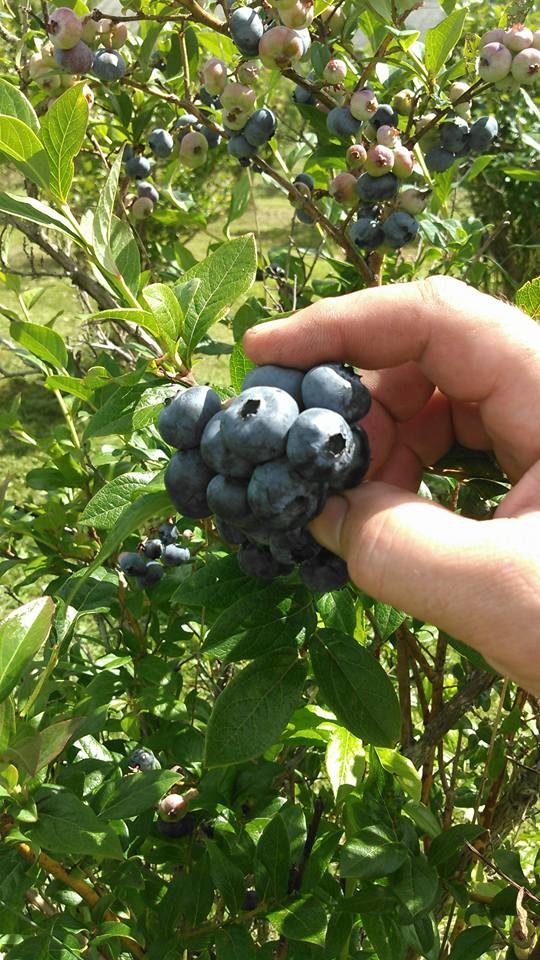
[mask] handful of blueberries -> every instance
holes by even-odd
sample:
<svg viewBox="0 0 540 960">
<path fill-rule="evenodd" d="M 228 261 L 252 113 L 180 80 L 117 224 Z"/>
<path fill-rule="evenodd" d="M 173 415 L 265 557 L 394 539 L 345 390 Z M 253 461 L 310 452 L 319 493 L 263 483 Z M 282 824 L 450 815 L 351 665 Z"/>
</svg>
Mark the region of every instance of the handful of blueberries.
<svg viewBox="0 0 540 960">
<path fill-rule="evenodd" d="M 238 563 L 244 574 L 268 581 L 291 572 L 298 564 L 301 581 L 314 592 L 340 589 L 349 579 L 344 561 L 319 545 L 306 528 L 310 521 L 321 512 L 328 496 L 357 486 L 366 474 L 370 458 L 367 436 L 357 422 L 368 413 L 372 397 L 352 368 L 341 364 L 323 364 L 306 371 L 269 365 L 254 368 L 245 377 L 240 394 L 223 405 L 215 390 L 202 385 L 184 389 L 164 406 L 156 424 L 163 439 L 176 449 L 165 471 L 165 484 L 174 506 L 186 517 L 199 520 L 213 515 L 217 532 L 225 542 L 238 546 Z"/>
</svg>

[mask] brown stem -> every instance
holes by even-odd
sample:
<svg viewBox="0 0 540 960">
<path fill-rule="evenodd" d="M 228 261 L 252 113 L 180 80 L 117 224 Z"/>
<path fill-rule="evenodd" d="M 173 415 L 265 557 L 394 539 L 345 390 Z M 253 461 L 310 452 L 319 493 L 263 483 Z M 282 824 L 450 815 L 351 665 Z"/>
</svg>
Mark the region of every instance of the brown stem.
<svg viewBox="0 0 540 960">
<path fill-rule="evenodd" d="M 99 904 L 102 898 L 84 879 L 72 875 L 57 861 L 43 852 L 35 854 L 27 843 L 19 843 L 17 847 L 20 854 L 30 863 L 36 863 L 47 873 L 54 877 L 70 889 L 75 891 L 88 906 L 93 909 Z M 143 960 L 146 954 L 142 947 L 130 938 L 122 936 L 118 937 L 127 951 L 138 960 Z M 121 923 L 120 919 L 110 910 L 106 909 L 103 914 L 103 920 Z"/>
<path fill-rule="evenodd" d="M 407 641 L 398 629 L 397 634 L 397 667 L 399 698 L 402 718 L 401 733 L 401 742 L 402 748 L 406 748 L 412 741 L 412 724 L 411 701 L 409 669 L 409 651 Z"/>
<path fill-rule="evenodd" d="M 175 22 L 185 22 L 185 15 L 167 15 L 142 13 L 130 15 L 114 15 L 102 12 L 96 8 L 91 15 L 94 20 L 99 21 L 103 19 L 109 20 L 114 23 L 125 22 L 150 21 L 162 23 Z M 228 30 L 227 25 L 210 14 L 205 11 L 195 0 L 178 0 L 179 5 L 185 7 L 190 14 L 192 20 L 207 26 L 216 31 L 223 34 L 228 34 Z"/>
</svg>

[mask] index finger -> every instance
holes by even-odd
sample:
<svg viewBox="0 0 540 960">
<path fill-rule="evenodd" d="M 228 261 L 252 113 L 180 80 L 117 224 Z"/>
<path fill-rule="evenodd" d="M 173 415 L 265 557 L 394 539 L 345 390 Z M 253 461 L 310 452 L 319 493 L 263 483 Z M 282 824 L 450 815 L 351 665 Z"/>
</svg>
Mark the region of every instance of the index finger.
<svg viewBox="0 0 540 960">
<path fill-rule="evenodd" d="M 423 376 L 453 400 L 478 403 L 483 423 L 504 469 L 513 477 L 518 477 L 540 457 L 540 436 L 536 416 L 540 406 L 540 331 L 536 324 L 518 309 L 477 291 L 460 281 L 444 277 L 436 277 L 426 281 L 384 286 L 318 302 L 289 318 L 261 325 L 248 331 L 244 339 L 245 350 L 256 363 L 273 363 L 304 368 L 326 361 L 346 361 L 367 369 L 382 369 L 416 361 Z"/>
</svg>

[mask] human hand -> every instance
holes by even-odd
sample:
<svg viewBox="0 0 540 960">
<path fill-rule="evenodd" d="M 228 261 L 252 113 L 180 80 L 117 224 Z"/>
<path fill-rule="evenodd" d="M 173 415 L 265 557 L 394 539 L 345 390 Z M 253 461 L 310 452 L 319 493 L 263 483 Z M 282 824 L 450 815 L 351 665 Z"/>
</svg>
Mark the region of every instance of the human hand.
<svg viewBox="0 0 540 960">
<path fill-rule="evenodd" d="M 306 368 L 325 361 L 350 362 L 365 372 L 362 378 L 373 394 L 372 408 L 362 423 L 370 439 L 372 462 L 365 484 L 330 500 L 310 527 L 320 543 L 346 559 L 351 579 L 370 595 L 433 624 L 477 649 L 496 669 L 536 695 L 540 695 L 540 429 L 540 328 L 519 310 L 450 278 L 436 277 L 430 280 L 382 287 L 320 301 L 289 318 L 251 328 L 244 337 L 245 350 L 254 362 Z M 514 485 L 490 522 L 464 518 L 416 494 L 424 467 L 436 462 L 456 442 L 475 449 L 491 449 Z"/>
</svg>

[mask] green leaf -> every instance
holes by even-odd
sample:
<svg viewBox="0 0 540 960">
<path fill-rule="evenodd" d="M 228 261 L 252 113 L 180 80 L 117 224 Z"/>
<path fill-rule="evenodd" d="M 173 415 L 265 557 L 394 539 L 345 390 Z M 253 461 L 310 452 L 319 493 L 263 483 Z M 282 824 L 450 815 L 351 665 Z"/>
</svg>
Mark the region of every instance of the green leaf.
<svg viewBox="0 0 540 960">
<path fill-rule="evenodd" d="M 50 852 L 74 857 L 91 856 L 99 860 L 106 858 L 124 859 L 119 839 L 115 832 L 98 818 L 91 808 L 70 791 L 54 786 L 41 788 L 44 793 L 44 798 L 38 801 L 38 822 L 27 830 L 32 842 Z"/>
<path fill-rule="evenodd" d="M 312 633 L 316 625 L 310 593 L 301 587 L 293 589 L 278 582 L 261 587 L 255 592 L 232 601 L 217 619 L 208 633 L 202 649 L 210 655 L 229 661 L 247 660 L 283 647 L 294 647 L 296 639 L 300 633 Z"/>
<path fill-rule="evenodd" d="M 0 115 L 0 152 L 11 159 L 22 174 L 40 187 L 47 188 L 49 183 L 49 171 L 47 154 L 39 138 L 27 124 L 15 117 Z"/>
<path fill-rule="evenodd" d="M 80 152 L 85 136 L 89 113 L 89 106 L 83 92 L 84 82 L 82 81 L 65 91 L 48 109 L 43 118 L 41 128 L 41 138 L 49 157 L 50 181 L 50 189 L 54 197 L 62 204 L 67 200 L 74 174 L 73 158 Z"/>
<path fill-rule="evenodd" d="M 525 283 L 516 293 L 516 305 L 529 314 L 531 317 L 536 318 L 540 317 L 540 277 L 537 277 Z"/>
<path fill-rule="evenodd" d="M 355 838 L 346 843 L 341 850 L 340 859 L 340 869 L 342 877 L 369 880 L 385 877 L 399 869 L 408 857 L 408 851 L 404 844 L 392 839 L 382 827 L 373 825 L 361 829 Z"/>
<path fill-rule="evenodd" d="M 118 154 L 112 165 L 105 183 L 100 190 L 92 224 L 93 242 L 94 250 L 98 260 L 108 271 L 114 274 L 118 269 L 113 257 L 110 247 L 110 242 L 114 208 L 122 164 L 122 154 Z"/>
<path fill-rule="evenodd" d="M 482 828 L 477 825 L 469 823 L 463 824 L 456 824 L 443 831 L 439 836 L 435 837 L 430 845 L 429 852 L 429 862 L 434 866 L 438 866 L 448 860 L 457 853 L 463 852 L 466 839 L 471 842 L 483 833 Z"/>
<path fill-rule="evenodd" d="M 322 619 L 325 627 L 353 635 L 358 637 L 357 612 L 355 602 L 350 593 L 342 590 L 323 594 L 317 597 L 315 602 L 316 608 Z"/>
<path fill-rule="evenodd" d="M 376 746 L 392 746 L 399 738 L 401 726 L 401 713 L 398 699 L 391 682 L 380 665 L 371 654 L 347 634 L 331 630 L 321 630 L 313 639 L 310 645 L 310 654 L 315 678 L 321 687 L 324 697 L 340 722 L 354 735 Z"/>
<path fill-rule="evenodd" d="M 378 747 L 377 754 L 384 769 L 393 774 L 399 781 L 405 792 L 415 801 L 420 801 L 421 795 L 422 781 L 418 772 L 410 760 L 402 755 L 397 750 L 386 749 Z"/>
<path fill-rule="evenodd" d="M 156 335 L 164 351 L 174 356 L 176 344 L 183 333 L 184 315 L 177 298 L 171 288 L 161 283 L 155 283 L 144 288 L 143 295 L 152 313 L 154 320 Z"/>
<path fill-rule="evenodd" d="M 246 375 L 255 365 L 247 357 L 240 343 L 235 343 L 229 359 L 229 372 L 232 387 L 236 393 L 240 393 L 242 387 L 242 383 Z"/>
<path fill-rule="evenodd" d="M 132 293 L 137 296 L 140 286 L 141 266 L 139 249 L 130 225 L 125 221 L 113 215 L 112 219 L 110 239 L 110 248 L 113 260 L 116 265 L 117 273 L 123 278 L 124 282 Z"/>
<path fill-rule="evenodd" d="M 335 795 L 337 795 L 340 786 L 347 784 L 355 785 L 360 781 L 365 768 L 364 753 L 361 741 L 342 726 L 336 726 L 331 733 L 326 752 L 325 761 L 326 770 Z"/>
<path fill-rule="evenodd" d="M 284 822 L 281 816 L 277 813 L 265 827 L 258 841 L 256 851 L 256 858 L 264 867 L 267 873 L 267 881 L 263 887 L 261 883 L 256 884 L 263 900 L 280 900 L 287 892 L 291 859 L 290 842 Z"/>
<path fill-rule="evenodd" d="M 42 645 L 47 639 L 50 631 L 55 607 L 53 600 L 49 597 L 43 597 L 29 602 L 11 612 L 0 623 L 0 702 L 4 700 L 19 682 L 22 674 Z"/>
<path fill-rule="evenodd" d="M 111 529 L 119 520 L 125 507 L 131 503 L 143 492 L 149 492 L 149 486 L 163 491 L 163 478 L 156 479 L 155 474 L 149 473 L 127 473 L 115 478 L 99 490 L 86 505 L 79 519 L 79 523 L 104 529 Z"/>
<path fill-rule="evenodd" d="M 7 749 L 10 742 L 15 732 L 15 707 L 12 697 L 7 696 L 0 699 L 0 753 L 4 753 Z M 0 626 L 0 639 L 1 637 L 1 624 Z"/>
<path fill-rule="evenodd" d="M 84 718 L 79 717 L 69 720 L 59 721 L 50 725 L 39 732 L 40 749 L 36 768 L 36 772 L 43 768 L 48 766 L 63 750 L 70 740 L 72 740 L 84 722 Z"/>
<path fill-rule="evenodd" d="M 495 938 L 495 930 L 490 927 L 483 925 L 479 925 L 470 927 L 460 933 L 454 942 L 449 956 L 449 960 L 476 960 L 489 950 Z"/>
<path fill-rule="evenodd" d="M 147 387 L 144 383 L 120 385 L 99 405 L 97 410 L 87 422 L 83 435 L 84 440 L 96 437 L 131 434 L 133 430 L 133 415 L 142 394 Z"/>
<path fill-rule="evenodd" d="M 45 378 L 44 385 L 47 389 L 58 390 L 76 397 L 84 401 L 88 401 L 92 396 L 93 390 L 85 385 L 85 380 L 81 378 L 64 375 L 52 375 Z"/>
<path fill-rule="evenodd" d="M 293 941 L 304 941 L 324 945 L 327 925 L 327 912 L 318 900 L 312 897 L 294 902 L 282 909 L 268 914 L 268 918 L 282 936 Z"/>
<path fill-rule="evenodd" d="M 398 628 L 404 621 L 407 615 L 403 612 L 387 604 L 376 601 L 373 608 L 374 626 L 382 641 L 386 641 Z"/>
<path fill-rule="evenodd" d="M 540 182 L 540 171 L 536 170 L 532 167 L 528 168 L 506 167 L 502 169 L 502 173 L 517 181 Z"/>
<path fill-rule="evenodd" d="M 227 925 L 218 929 L 215 940 L 216 960 L 256 960 L 257 955 L 255 945 L 249 932 L 245 927 L 238 925 Z"/>
<path fill-rule="evenodd" d="M 247 170 L 243 170 L 233 187 L 231 194 L 227 220 L 224 229 L 225 236 L 230 240 L 229 228 L 232 223 L 243 215 L 247 208 L 250 196 L 250 179 Z"/>
<path fill-rule="evenodd" d="M 441 834 L 441 827 L 437 816 L 424 804 L 410 799 L 403 805 L 403 812 L 410 817 L 419 829 L 426 835 L 433 839 Z"/>
<path fill-rule="evenodd" d="M 40 225 L 46 228 L 58 230 L 75 242 L 80 245 L 81 240 L 67 220 L 50 206 L 36 199 L 29 197 L 20 197 L 7 193 L 0 193 L 0 211 Z"/>
<path fill-rule="evenodd" d="M 362 917 L 362 924 L 369 939 L 376 952 L 377 960 L 405 960 L 408 950 L 408 946 L 403 935 L 404 928 L 400 922 L 389 916 L 380 917 L 370 914 Z"/>
<path fill-rule="evenodd" d="M 224 557 L 211 559 L 208 563 L 192 574 L 192 576 L 178 587 L 171 599 L 173 603 L 182 605 L 207 607 L 218 610 L 260 589 L 260 584 L 253 578 L 248 577 L 241 572 L 235 554 Z"/>
<path fill-rule="evenodd" d="M 185 319 L 184 340 L 186 351 L 185 362 L 189 367 L 191 357 L 197 346 L 211 325 L 223 316 L 237 298 L 249 290 L 254 281 L 257 263 L 255 242 L 252 234 L 223 244 L 205 260 L 188 270 L 184 276 L 183 281 L 199 278 L 201 282 Z"/>
<path fill-rule="evenodd" d="M 420 854 L 408 858 L 392 880 L 392 891 L 411 915 L 411 921 L 420 915 L 425 914 L 434 907 L 440 893 L 438 876 L 437 872 L 428 862 L 424 854 Z"/>
<path fill-rule="evenodd" d="M 37 134 L 39 133 L 39 122 L 36 114 L 30 102 L 15 84 L 10 82 L 3 78 L 0 78 L 0 115 L 10 116 L 17 118 L 29 127 Z"/>
<path fill-rule="evenodd" d="M 101 811 L 100 816 L 107 820 L 126 819 L 134 816 L 157 805 L 159 801 L 179 779 L 179 774 L 169 770 L 149 770 L 138 772 L 124 777 L 118 781 L 112 794 L 108 796 L 106 805 Z"/>
<path fill-rule="evenodd" d="M 299 702 L 305 679 L 305 664 L 297 658 L 296 651 L 283 650 L 258 659 L 235 676 L 218 698 L 208 723 L 206 741 L 206 763 L 208 767 L 217 767 L 240 763 L 259 756 L 276 741 Z"/>
<path fill-rule="evenodd" d="M 211 876 L 215 887 L 222 895 L 227 908 L 232 915 L 237 914 L 242 908 L 246 890 L 246 886 L 243 871 L 231 861 L 215 842 L 209 841 L 207 845 L 207 851 L 209 856 Z"/>
<path fill-rule="evenodd" d="M 65 369 L 68 362 L 68 353 L 63 338 L 51 328 L 27 321 L 16 320 L 10 323 L 10 332 L 13 339 L 32 354 L 48 365 L 58 369 Z"/>
<path fill-rule="evenodd" d="M 451 53 L 461 37 L 467 13 L 467 9 L 455 11 L 437 25 L 426 32 L 424 61 L 430 77 L 435 77 L 447 62 Z"/>
</svg>

